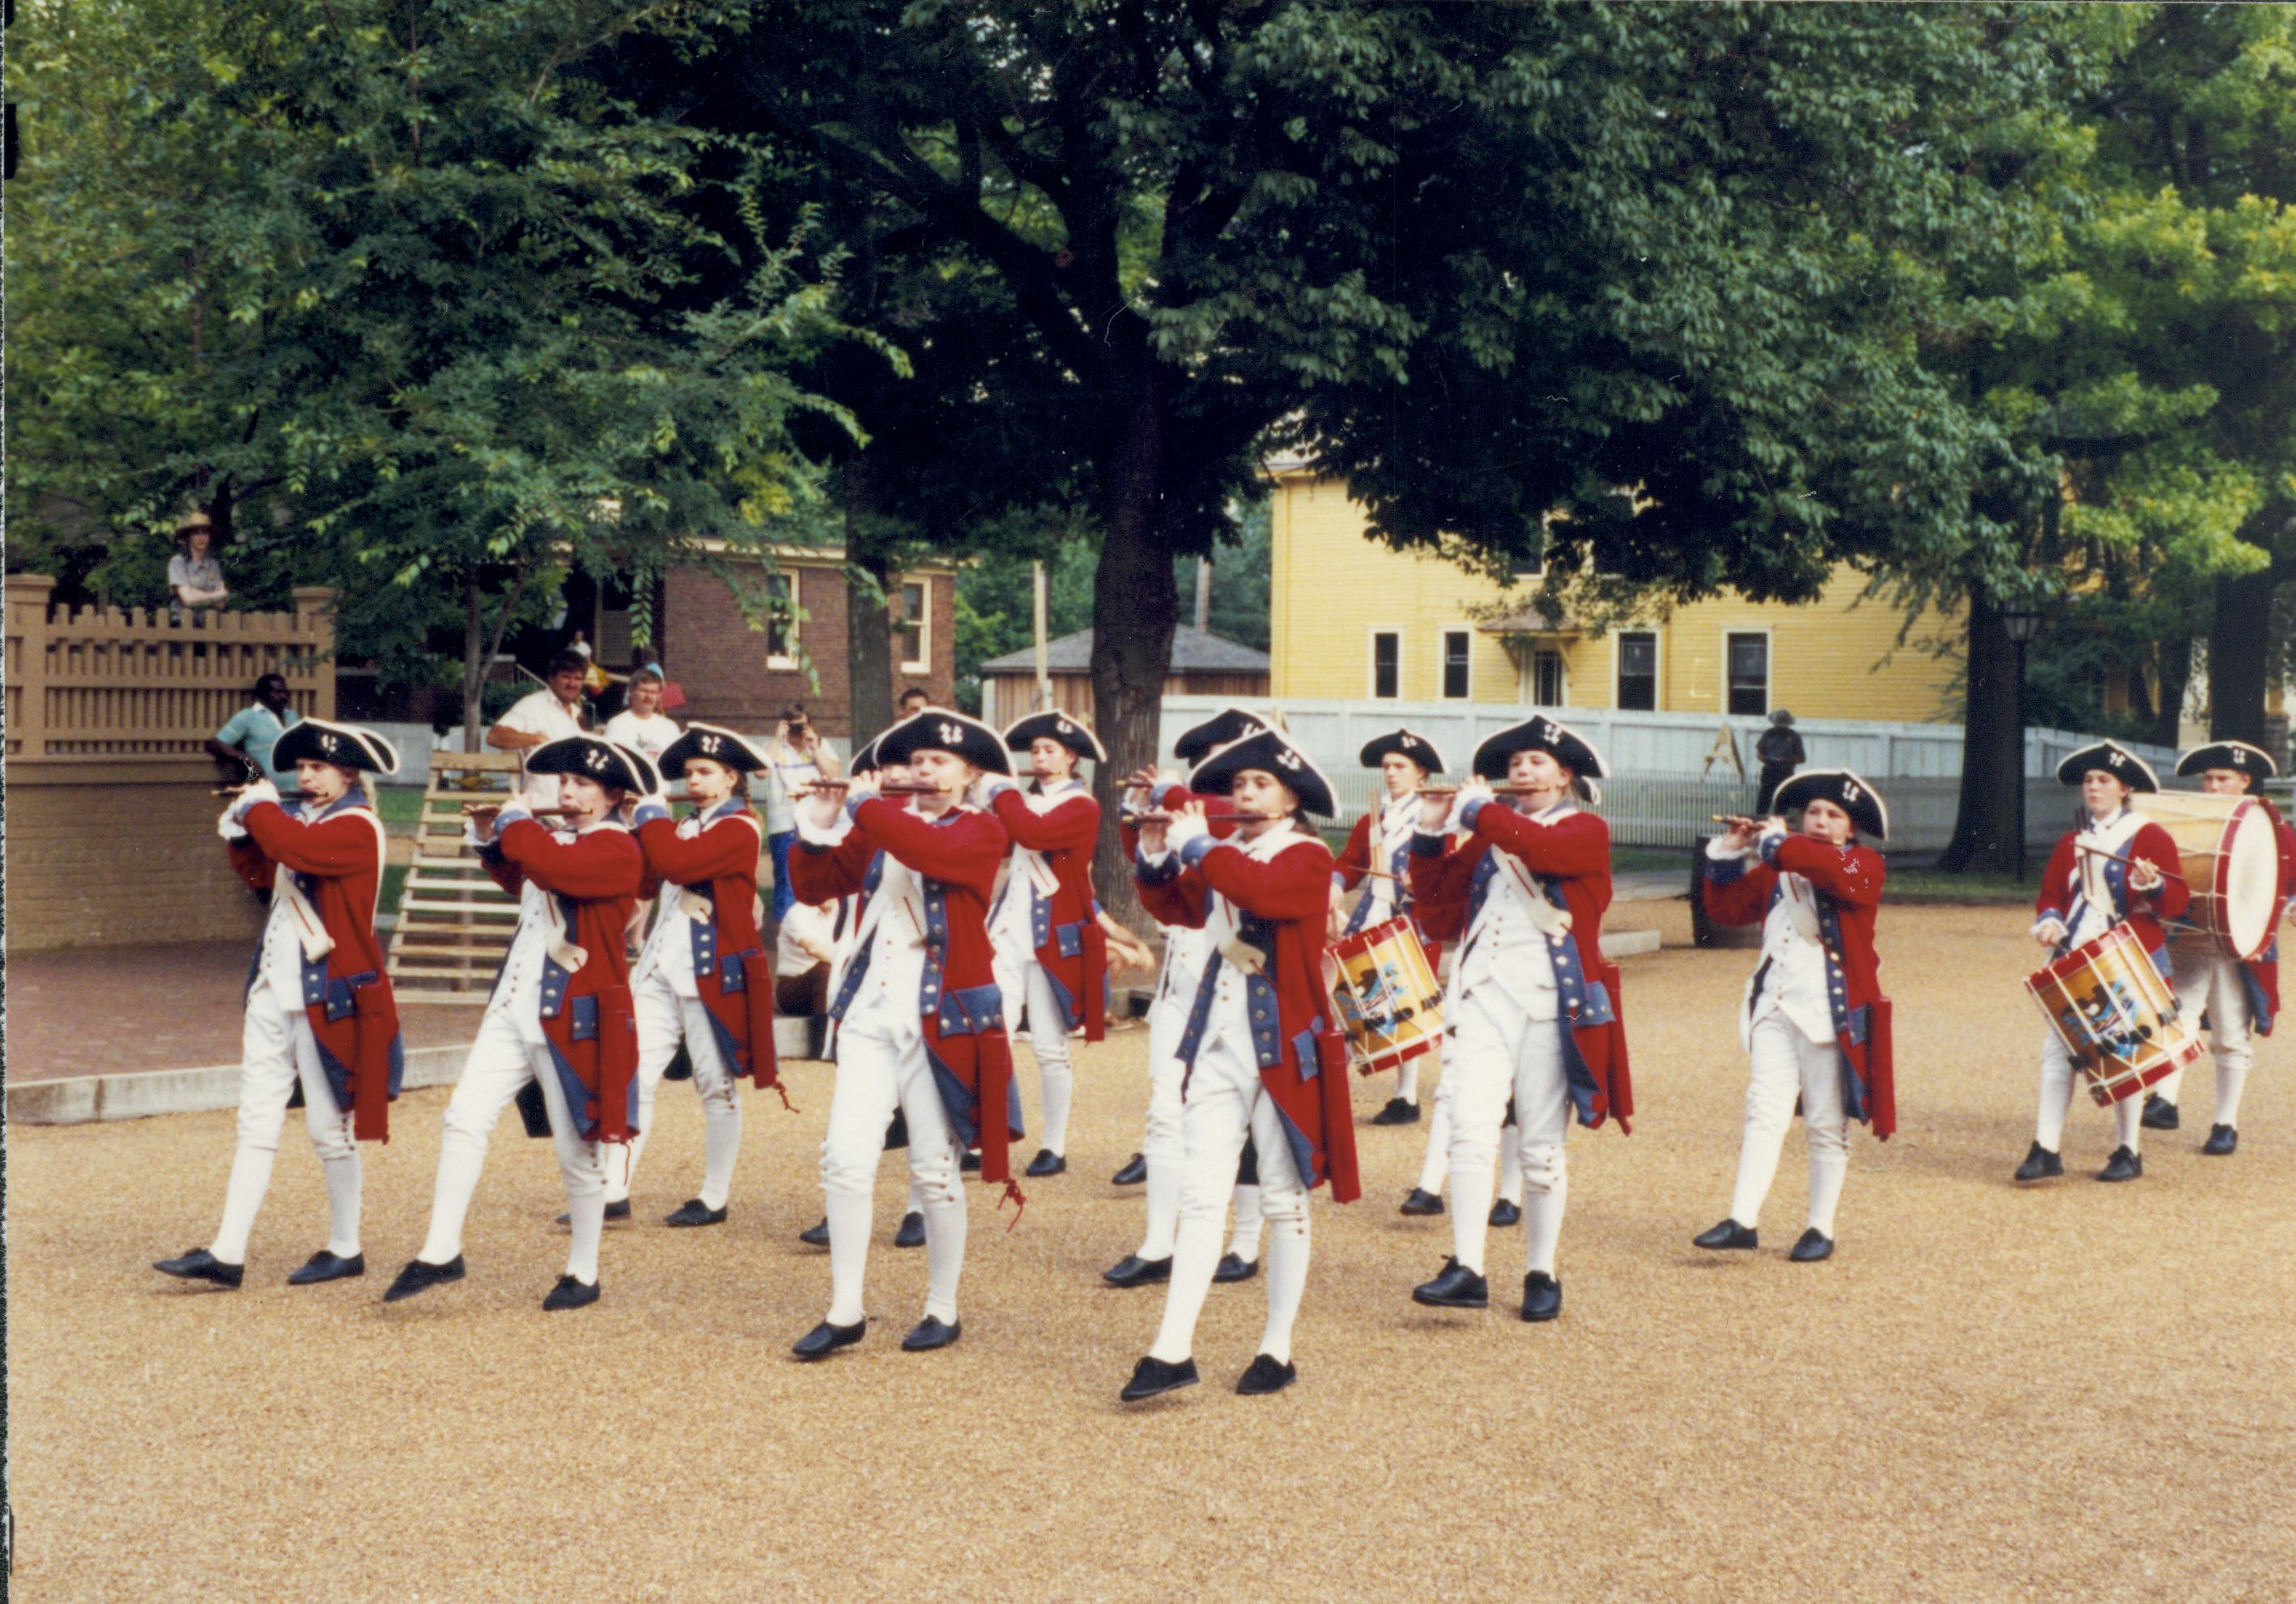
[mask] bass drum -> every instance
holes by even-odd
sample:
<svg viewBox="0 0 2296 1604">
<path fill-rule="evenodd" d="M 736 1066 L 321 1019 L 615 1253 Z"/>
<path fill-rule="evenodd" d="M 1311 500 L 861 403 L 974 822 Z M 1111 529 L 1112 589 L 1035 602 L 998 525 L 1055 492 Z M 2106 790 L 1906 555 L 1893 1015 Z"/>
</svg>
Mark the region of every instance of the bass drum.
<svg viewBox="0 0 2296 1604">
<path fill-rule="evenodd" d="M 2273 940 L 2279 908 L 2280 868 L 2276 814 L 2267 802 L 2250 796 L 2162 793 L 2144 797 L 2140 811 L 2167 832 L 2176 843 L 2192 902 L 2180 925 L 2198 934 L 2221 955 L 2244 962 L 2260 956 Z"/>
</svg>

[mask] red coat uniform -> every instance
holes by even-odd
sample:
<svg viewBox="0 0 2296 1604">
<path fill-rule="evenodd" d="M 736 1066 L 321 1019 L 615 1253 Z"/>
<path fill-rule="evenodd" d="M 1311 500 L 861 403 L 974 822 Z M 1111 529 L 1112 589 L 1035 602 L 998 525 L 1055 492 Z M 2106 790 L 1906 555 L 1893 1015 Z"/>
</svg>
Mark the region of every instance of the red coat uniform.
<svg viewBox="0 0 2296 1604">
<path fill-rule="evenodd" d="M 258 802 L 242 816 L 248 837 L 227 843 L 230 861 L 249 884 L 277 893 L 276 875 L 283 868 L 318 915 L 333 949 L 318 959 L 302 961 L 302 1001 L 338 1106 L 351 1110 L 355 1139 L 388 1141 L 388 1102 L 398 1095 L 403 1075 L 403 1049 L 395 1001 L 373 925 L 385 851 L 383 832 L 374 812 L 361 802 L 346 797 L 316 818 L 306 818 L 303 803 Z M 251 991 L 258 975 L 251 966 L 247 988 Z"/>
<path fill-rule="evenodd" d="M 1374 864 L 1373 828 L 1378 815 L 1369 810 L 1357 819 L 1335 861 L 1335 872 L 1341 891 L 1355 892 L 1374 868 L 1394 876 L 1394 903 L 1402 914 L 1412 917 L 1414 929 L 1421 938 L 1431 972 L 1439 971 L 1443 942 L 1431 939 L 1412 904 L 1408 848 L 1392 854 L 1388 863 Z M 1356 920 L 1364 918 L 1360 909 Z"/>
<path fill-rule="evenodd" d="M 1003 895 L 1029 897 L 1034 957 L 1049 976 L 1064 1011 L 1063 1028 L 1073 1029 L 1081 1022 L 1087 1043 L 1100 1041 L 1105 1035 L 1107 990 L 1106 937 L 1098 922 L 1090 871 L 1102 811 L 1090 793 L 1079 787 L 1066 794 L 1049 811 L 1037 812 L 1016 787 L 1000 787 L 991 800 L 991 810 L 1006 829 L 1013 846 L 1042 854 L 1057 886 L 1049 899 L 1029 881 L 1017 855 Z"/>
<path fill-rule="evenodd" d="M 1576 810 L 1550 823 L 1537 823 L 1507 807 L 1487 802 L 1471 810 L 1468 839 L 1453 848 L 1441 835 L 1415 834 L 1409 872 L 1418 917 L 1431 937 L 1447 942 L 1464 938 L 1472 928 L 1494 876 L 1503 869 L 1493 850 L 1519 861 L 1550 902 L 1559 901 L 1572 917 L 1569 942 L 1552 949 L 1562 1007 L 1564 1063 L 1571 1098 L 1579 1123 L 1595 1128 L 1613 1115 L 1626 1132 L 1634 1110 L 1619 970 L 1600 955 L 1600 925 L 1611 896 L 1609 830 L 1602 818 L 1588 811 Z"/>
<path fill-rule="evenodd" d="M 1332 859 L 1319 839 L 1308 838 L 1263 860 L 1247 855 L 1239 843 L 1206 835 L 1152 868 L 1135 860 L 1143 907 L 1161 924 L 1201 929 L 1210 917 L 1215 893 L 1239 909 L 1239 938 L 1269 956 L 1264 973 L 1246 976 L 1255 1020 L 1269 991 L 1275 1003 L 1275 1024 L 1256 1026 L 1253 1040 L 1263 1084 L 1282 1115 L 1298 1172 L 1309 1189 L 1330 1180 L 1334 1201 L 1349 1202 L 1360 1196 L 1344 1040 L 1337 1029 L 1322 976 Z M 1221 957 L 1210 955 L 1177 1057 L 1192 1066 L 1208 1023 Z"/>
<path fill-rule="evenodd" d="M 2181 917 L 2189 904 L 2189 891 L 2181 876 L 2182 864 L 2173 839 L 2159 825 L 2146 823 L 2119 845 L 2106 863 L 2104 872 L 2112 904 L 2105 911 L 2112 922 L 2128 921 L 2164 977 L 2171 973 L 2162 919 Z M 2053 851 L 2035 903 L 2036 925 L 2053 919 L 2064 925 L 2069 934 L 2077 923 L 2076 906 L 2085 897 L 2078 844 L 2085 832 L 2077 830 L 2062 836 Z M 2164 876 L 2150 892 L 2133 893 L 2128 885 L 2129 865 L 2137 859 L 2151 863 Z"/>
<path fill-rule="evenodd" d="M 637 827 L 636 836 L 644 858 L 649 892 L 664 881 L 703 895 L 711 905 L 707 917 L 695 917 L 689 921 L 697 992 L 712 1021 L 718 1049 L 737 1076 L 748 1073 L 758 1088 L 779 1088 L 773 1031 L 773 982 L 767 953 L 754 914 L 763 825 L 745 805 L 718 812 L 696 835 L 685 838 L 668 816 L 650 817 Z"/>
<path fill-rule="evenodd" d="M 1834 1033 L 1848 1073 L 1843 1106 L 1851 1116 L 1868 1123 L 1876 1139 L 1886 1139 L 1896 1129 L 1890 1002 L 1880 991 L 1874 927 L 1887 872 L 1882 854 L 1862 845 L 1835 847 L 1802 836 L 1772 835 L 1762 839 L 1760 862 L 1750 869 L 1743 859 L 1708 859 L 1702 892 L 1709 916 L 1720 925 L 1741 925 L 1762 922 L 1783 893 L 1779 876 L 1789 872 L 1807 879 L 1815 892 Z"/>
<path fill-rule="evenodd" d="M 636 1031 L 624 941 L 645 868 L 642 850 L 627 831 L 613 825 L 594 828 L 564 843 L 530 817 L 510 811 L 480 856 L 494 880 L 514 897 L 529 883 L 557 899 L 569 942 L 584 950 L 585 961 L 570 972 L 553 956 L 544 963 L 540 1011 L 542 1028 L 580 1137 L 585 1140 L 626 1141 L 636 1129 Z"/>
<path fill-rule="evenodd" d="M 849 805 L 853 829 L 833 849 L 801 838 L 791 860 L 792 890 L 800 900 L 815 904 L 862 892 L 872 860 L 881 850 L 908 868 L 922 883 L 927 956 L 919 1010 L 925 1047 L 955 1133 L 964 1145 L 980 1147 L 983 1182 L 1004 1184 L 1017 1196 L 1009 1168 L 1008 1140 L 1020 1134 L 1010 1094 L 1012 1062 L 986 926 L 987 908 L 1010 839 L 996 817 L 969 806 L 955 807 L 934 820 L 875 795 Z M 870 955 L 865 947 L 854 952 L 830 1016 L 840 1022 L 865 975 Z"/>
</svg>

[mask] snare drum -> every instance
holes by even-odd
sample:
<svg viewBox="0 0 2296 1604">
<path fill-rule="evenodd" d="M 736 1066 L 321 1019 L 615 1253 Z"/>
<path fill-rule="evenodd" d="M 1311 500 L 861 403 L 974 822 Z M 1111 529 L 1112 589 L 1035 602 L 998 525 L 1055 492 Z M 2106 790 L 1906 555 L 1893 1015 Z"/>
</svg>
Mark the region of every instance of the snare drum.
<svg viewBox="0 0 2296 1604">
<path fill-rule="evenodd" d="M 1337 940 L 1327 949 L 1332 962 L 1330 987 L 1332 1001 L 1359 1072 L 1366 1075 L 1394 1068 L 1433 1048 L 1442 1030 L 1441 992 L 1433 969 L 1409 917 L 1398 917 Z"/>
<path fill-rule="evenodd" d="M 2243 961 L 2257 958 L 2272 942 L 2278 911 L 2279 858 L 2274 812 L 2264 800 L 2249 796 L 2163 793 L 2144 796 L 2140 810 L 2174 839 L 2192 901 L 2182 925 L 2203 937 L 2221 955 Z"/>
<path fill-rule="evenodd" d="M 2093 1099 L 2102 1106 L 2124 1099 L 2190 1064 L 2202 1050 L 2199 1036 L 2179 1015 L 2174 993 L 2133 930 L 2125 921 L 2076 948 L 2028 978 L 2027 988 L 2087 1078 Z"/>
</svg>

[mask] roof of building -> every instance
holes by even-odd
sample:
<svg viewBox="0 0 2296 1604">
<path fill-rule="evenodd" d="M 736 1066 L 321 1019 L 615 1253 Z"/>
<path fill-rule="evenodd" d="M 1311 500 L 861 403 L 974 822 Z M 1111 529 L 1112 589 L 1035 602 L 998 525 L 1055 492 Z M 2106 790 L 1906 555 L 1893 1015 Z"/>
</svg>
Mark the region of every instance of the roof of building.
<svg viewBox="0 0 2296 1604">
<path fill-rule="evenodd" d="M 1270 672 L 1271 660 L 1267 654 L 1187 625 L 1176 627 L 1169 671 L 1178 673 L 1194 671 L 1248 674 Z M 1086 672 L 1090 667 L 1094 631 L 1086 629 L 1047 643 L 1047 670 L 1052 672 Z M 1036 657 L 1033 646 L 982 663 L 981 673 L 1035 673 Z"/>
</svg>

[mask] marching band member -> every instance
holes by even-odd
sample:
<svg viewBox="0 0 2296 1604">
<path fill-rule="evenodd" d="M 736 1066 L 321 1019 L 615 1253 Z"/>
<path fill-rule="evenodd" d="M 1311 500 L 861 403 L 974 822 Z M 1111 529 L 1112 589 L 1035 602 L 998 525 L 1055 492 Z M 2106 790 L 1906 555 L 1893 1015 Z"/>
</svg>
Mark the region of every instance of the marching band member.
<svg viewBox="0 0 2296 1604">
<path fill-rule="evenodd" d="M 170 1275 L 235 1288 L 242 1285 L 249 1235 L 268 1185 L 286 1112 L 299 1098 L 328 1192 L 332 1226 L 326 1246 L 287 1279 L 296 1286 L 362 1275 L 360 1139 L 387 1140 L 387 1106 L 398 1093 L 404 1062 L 394 999 L 373 925 L 385 856 L 385 836 L 360 774 L 396 772 L 398 755 L 388 742 L 366 729 L 306 718 L 280 735 L 266 767 L 294 775 L 301 797 L 286 802 L 267 777 L 245 788 L 219 821 L 234 867 L 250 884 L 273 891 L 266 925 L 251 965 L 246 993 L 237 1144 L 221 1222 L 211 1245 L 154 1266 Z"/>
<path fill-rule="evenodd" d="M 1025 1172 L 1031 1178 L 1062 1173 L 1073 1082 L 1069 1034 L 1080 1027 L 1088 1044 L 1105 1038 L 1107 942 L 1097 918 L 1090 867 L 1100 827 L 1100 806 L 1074 774 L 1079 761 L 1106 761 L 1106 752 L 1089 728 L 1056 712 L 1023 716 L 1003 732 L 1007 751 L 1029 753 L 1035 777 L 1024 793 L 1011 778 L 988 779 L 988 803 L 1012 839 L 1011 868 L 988 918 L 1000 995 L 1008 1000 L 1007 1021 L 1024 1018 L 1039 1072 L 1044 1123 L 1043 1143 Z"/>
<path fill-rule="evenodd" d="M 669 1227 L 697 1227 L 723 1223 L 742 1128 L 737 1082 L 749 1074 L 759 1089 L 780 1089 L 773 1041 L 773 979 L 755 915 L 763 827 L 743 794 L 747 776 L 767 768 L 766 755 L 736 732 L 697 722 L 663 750 L 660 768 L 665 779 L 683 777 L 696 810 L 684 821 L 673 822 L 664 801 L 651 797 L 639 804 L 633 821 L 649 876 L 661 883 L 658 913 L 632 977 L 639 1048 L 637 1124 L 618 1185 L 609 1182 L 607 1207 L 627 1206 L 634 1172 L 652 1125 L 657 1090 L 682 1041 L 686 1049 L 705 1120 L 705 1175 L 701 1193 L 665 1217 Z"/>
<path fill-rule="evenodd" d="M 1786 1131 L 1798 1107 L 1805 1122 L 1809 1172 L 1808 1225 L 1789 1255 L 1796 1263 L 1824 1260 L 1833 1252 L 1835 1213 L 1848 1167 L 1848 1118 L 1867 1122 L 1879 1140 L 1896 1129 L 1889 1003 L 1880 991 L 1874 925 L 1887 871 L 1882 856 L 1858 839 L 1886 840 L 1887 809 L 1878 792 L 1849 770 L 1812 770 L 1785 782 L 1772 799 L 1778 810 L 1802 810 L 1800 835 L 1789 836 L 1781 819 L 1736 819 L 1728 832 L 1710 843 L 1702 892 L 1710 918 L 1723 925 L 1765 924 L 1761 959 L 1748 986 L 1739 1032 L 1752 1061 L 1736 1184 L 1729 1216 L 1693 1239 L 1702 1249 L 1753 1249 L 1760 1208 L 1775 1174 Z"/>
<path fill-rule="evenodd" d="M 1236 1386 L 1242 1394 L 1274 1393 L 1297 1378 L 1289 1351 L 1309 1259 L 1308 1191 L 1328 1180 L 1340 1203 L 1359 1196 L 1344 1047 L 1322 981 L 1332 857 L 1302 815 L 1333 811 L 1332 790 L 1313 763 L 1281 733 L 1268 729 L 1216 749 L 1190 776 L 1191 791 L 1226 798 L 1240 827 L 1229 838 L 1213 836 L 1195 802 L 1174 817 L 1144 819 L 1135 868 L 1144 906 L 1160 921 L 1204 930 L 1206 951 L 1181 1041 L 1184 1183 L 1167 1303 L 1159 1335 L 1119 1395 L 1130 1402 L 1196 1382 L 1193 1330 L 1215 1273 L 1221 1218 L 1247 1139 L 1252 1143 L 1268 1235 L 1268 1317 L 1259 1353 Z"/>
<path fill-rule="evenodd" d="M 1615 968 L 1601 958 L 1599 925 L 1611 899 L 1610 834 L 1602 818 L 1574 805 L 1574 790 L 1605 775 L 1600 754 L 1578 734 L 1542 715 L 1488 738 L 1474 754 L 1472 783 L 1449 802 L 1439 794 L 1426 797 L 1413 848 L 1412 888 L 1431 935 L 1464 939 L 1446 999 L 1447 1076 L 1459 1076 L 1450 1142 L 1455 1253 L 1437 1277 L 1414 1289 L 1414 1300 L 1431 1306 L 1482 1308 L 1488 1304 L 1483 1258 L 1495 1156 L 1510 1091 L 1521 1132 L 1529 1262 L 1521 1317 L 1533 1322 L 1557 1318 L 1562 1290 L 1554 1271 L 1567 1189 L 1563 1144 L 1571 1115 L 1591 1128 L 1615 1115 L 1623 1131 L 1634 1111 Z M 1498 802 L 1486 781 L 1502 777 L 1520 794 L 1515 807 Z M 1447 850 L 1447 833 L 1456 830 L 1467 840 Z"/>
<path fill-rule="evenodd" d="M 2189 901 L 2174 840 L 2128 805 L 2131 794 L 2158 792 L 2157 776 L 2142 759 L 2110 739 L 2075 752 L 2056 770 L 2060 784 L 2080 786 L 2082 802 L 2078 826 L 2057 843 L 2041 882 L 2031 934 L 2054 958 L 2063 955 L 2124 920 L 2137 935 L 2165 978 L 2171 971 L 2161 920 L 2182 915 Z M 2054 1029 L 2042 1043 L 2036 1138 L 2013 1178 L 2023 1183 L 2062 1175 L 2059 1147 L 2076 1081 L 2075 1064 Z M 2097 1179 L 2115 1182 L 2137 1179 L 2143 1172 L 2139 1153 L 2141 1100 L 2132 1096 L 2112 1104 L 2119 1143 Z"/>
<path fill-rule="evenodd" d="M 882 762 L 908 764 L 914 781 L 931 787 L 908 809 L 858 783 L 841 805 L 829 788 L 820 789 L 800 810 L 800 850 L 791 855 L 792 889 L 800 900 L 819 903 L 859 891 L 877 853 L 883 852 L 882 881 L 867 904 L 835 1001 L 837 1081 L 822 1158 L 832 1259 L 832 1296 L 826 1318 L 793 1346 L 798 1358 L 815 1361 L 861 1339 L 866 1326 L 862 1299 L 874 1177 L 895 1109 L 906 1115 L 912 1175 L 922 1190 L 930 1282 L 923 1318 L 901 1344 L 906 1352 L 943 1349 L 962 1335 L 955 1303 L 967 1230 L 958 1159 L 965 1146 L 980 1143 L 982 1178 L 1023 1203 L 1008 1169 L 1011 1060 L 986 925 L 987 908 L 1009 840 L 997 818 L 965 800 L 983 775 L 1011 775 L 997 732 L 960 713 L 931 707 L 877 737 Z"/>
<path fill-rule="evenodd" d="M 2229 958 L 2203 942 L 2172 939 L 2169 945 L 2179 1011 L 2209 1021 L 2217 1087 L 2215 1122 L 2201 1151 L 2209 1156 L 2229 1156 L 2236 1149 L 2238 1109 L 2251 1060 L 2251 1033 L 2271 1034 L 2278 1001 L 2276 937 L 2258 958 L 2243 963 Z M 2255 782 L 2276 777 L 2276 766 L 2266 753 L 2246 743 L 2226 740 L 2194 748 L 2180 760 L 2177 772 L 2180 778 L 2198 775 L 2208 795 L 2245 795 Z M 2185 1071 L 2181 1066 L 2158 1082 L 2145 1098 L 2141 1123 L 2151 1130 L 2177 1130 L 2179 1092 Z M 2296 832 L 2276 816 L 2273 823 L 2278 844 L 2278 872 L 2273 922 L 2275 930 L 2296 885 Z"/>
<path fill-rule="evenodd" d="M 1379 767 L 1386 791 L 1386 800 L 1357 819 L 1336 860 L 1333 880 L 1335 892 L 1351 892 L 1369 879 L 1369 887 L 1343 922 L 1335 918 L 1334 936 L 1357 933 L 1409 911 L 1407 872 L 1410 844 L 1419 810 L 1416 794 L 1431 776 L 1446 766 L 1431 742 L 1404 728 L 1366 743 L 1358 755 L 1363 767 Z M 1418 1123 L 1420 1112 L 1417 1090 L 1421 1061 L 1414 1057 L 1400 1065 L 1397 1092 L 1370 1123 L 1389 1125 Z M 1440 943 L 1426 948 L 1430 971 L 1439 971 Z"/>
<path fill-rule="evenodd" d="M 1169 1280 L 1185 1164 L 1181 1088 L 1186 1071 L 1177 1056 L 1206 957 L 1206 936 L 1201 927 L 1160 923 L 1165 936 L 1161 973 L 1148 1014 L 1149 1091 L 1142 1148 L 1112 1180 L 1118 1185 L 1144 1181 L 1145 1221 L 1141 1246 L 1103 1273 L 1109 1284 L 1126 1288 Z M 1260 1225 L 1257 1183 L 1239 1180 L 1235 1192 L 1235 1238 L 1217 1268 L 1214 1279 L 1227 1283 L 1249 1279 L 1257 1272 Z M 1180 735 L 1174 745 L 1175 757 L 1193 767 L 1216 748 L 1267 729 L 1266 720 L 1232 705 Z M 1127 859 L 1137 860 L 1141 827 L 1134 815 L 1145 809 L 1176 810 L 1192 802 L 1216 802 L 1217 798 L 1197 797 L 1168 772 L 1127 790 L 1128 814 L 1119 820 L 1119 835 Z M 1209 825 L 1214 837 L 1226 838 L 1238 827 L 1232 819 L 1219 819 Z"/>
<path fill-rule="evenodd" d="M 586 1306 L 600 1297 L 598 1258 L 605 1202 L 605 1145 L 626 1141 L 637 1126 L 636 1040 L 624 934 L 644 875 L 644 851 L 615 816 L 628 800 L 661 789 L 652 763 L 630 749 L 585 734 L 551 741 L 527 753 L 526 773 L 554 777 L 570 832 L 552 832 L 535 819 L 526 793 L 515 789 L 502 804 L 471 808 L 470 838 L 496 882 L 521 900 L 519 923 L 473 1045 L 445 1114 L 432 1213 L 425 1243 L 385 1295 L 392 1302 L 463 1277 L 463 1230 L 492 1131 L 507 1104 L 537 1086 L 564 1181 L 571 1234 L 567 1268 L 544 1302 L 546 1312 Z"/>
</svg>

